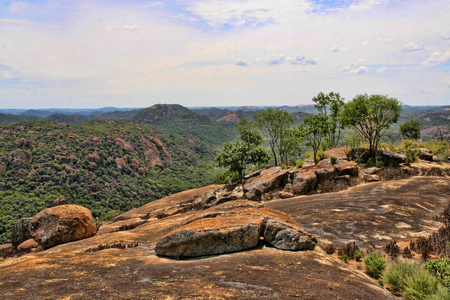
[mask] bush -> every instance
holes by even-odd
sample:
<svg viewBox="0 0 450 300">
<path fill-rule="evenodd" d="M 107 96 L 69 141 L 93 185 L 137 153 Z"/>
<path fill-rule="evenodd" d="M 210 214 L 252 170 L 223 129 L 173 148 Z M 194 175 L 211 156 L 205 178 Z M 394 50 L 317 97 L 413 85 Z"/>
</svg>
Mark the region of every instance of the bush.
<svg viewBox="0 0 450 300">
<path fill-rule="evenodd" d="M 110 221 L 114 219 L 116 217 L 122 213 L 121 211 L 116 210 L 112 210 L 102 216 L 102 221 Z"/>
<path fill-rule="evenodd" d="M 335 156 L 331 156 L 330 161 L 331 159 L 331 164 L 333 165 L 337 163 L 337 157 Z"/>
<path fill-rule="evenodd" d="M 435 260 L 429 260 L 425 262 L 425 269 L 431 273 L 433 275 L 445 286 L 449 288 L 450 288 L 450 259 L 446 259 L 442 258 L 443 259 Z"/>
<path fill-rule="evenodd" d="M 349 257 L 347 255 L 343 254 L 339 256 L 341 257 L 340 258 L 346 263 L 348 263 Z"/>
<path fill-rule="evenodd" d="M 404 296 L 409 299 L 416 300 L 423 300 L 428 299 L 433 295 L 438 293 L 439 285 L 439 281 L 422 267 L 416 268 L 414 272 L 407 279 L 405 283 Z"/>
<path fill-rule="evenodd" d="M 326 158 L 326 155 L 324 151 L 320 150 L 317 152 L 317 159 L 318 161 L 322 160 Z"/>
<path fill-rule="evenodd" d="M 357 261 L 361 261 L 360 260 L 362 257 L 362 253 L 358 250 L 357 250 L 354 255 L 354 259 Z"/>
<path fill-rule="evenodd" d="M 406 284 L 408 278 L 412 276 L 413 273 L 418 271 L 415 269 L 422 268 L 417 264 L 413 264 L 406 262 L 397 261 L 393 264 L 384 272 L 383 271 L 382 279 L 384 283 L 388 283 L 394 291 L 401 292 L 405 290 Z"/>
<path fill-rule="evenodd" d="M 387 260 L 381 255 L 379 251 L 375 251 L 371 253 L 367 255 L 367 256 L 364 260 L 365 268 L 366 266 L 366 271 L 370 276 L 374 278 L 378 278 L 382 273 L 386 267 Z"/>
<path fill-rule="evenodd" d="M 416 149 L 408 148 L 407 147 L 405 151 L 406 159 L 406 164 L 409 165 L 414 162 L 415 162 L 420 152 L 420 150 Z"/>
<path fill-rule="evenodd" d="M 301 159 L 297 159 L 295 163 L 295 166 L 298 168 L 302 168 L 303 164 L 303 161 Z"/>
</svg>

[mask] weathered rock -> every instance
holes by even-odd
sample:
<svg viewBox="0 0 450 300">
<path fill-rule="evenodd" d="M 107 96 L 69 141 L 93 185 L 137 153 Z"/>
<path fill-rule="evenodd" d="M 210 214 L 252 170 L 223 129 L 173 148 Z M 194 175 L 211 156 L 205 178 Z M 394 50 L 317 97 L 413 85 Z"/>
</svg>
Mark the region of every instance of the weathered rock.
<svg viewBox="0 0 450 300">
<path fill-rule="evenodd" d="M 29 239 L 23 242 L 18 246 L 17 245 L 17 250 L 22 251 L 30 251 L 34 248 L 38 248 L 39 246 L 39 244 L 33 239 Z"/>
<path fill-rule="evenodd" d="M 394 153 L 385 151 L 381 151 L 381 157 L 383 161 L 385 164 L 386 165 L 398 166 L 401 162 L 402 163 L 406 162 L 406 156 L 401 154 Z"/>
<path fill-rule="evenodd" d="M 347 160 L 348 159 L 347 155 L 347 151 L 349 151 L 349 149 L 344 147 L 340 148 L 337 148 L 329 149 L 324 152 L 327 158 L 336 157 L 339 159 L 343 159 Z"/>
<path fill-rule="evenodd" d="M 302 169 L 301 168 L 299 172 L 294 173 L 292 183 L 292 190 L 295 195 L 303 195 L 308 193 L 313 190 L 316 185 L 317 181 L 317 177 L 315 173 L 311 171 L 301 171 Z"/>
<path fill-rule="evenodd" d="M 254 217 L 234 216 L 232 217 L 227 217 L 211 218 L 198 220 L 183 226 L 171 232 L 165 236 L 156 244 L 155 251 L 158 255 L 176 258 L 190 257 L 194 257 L 217 254 L 233 252 L 249 249 L 255 247 L 258 243 L 263 224 L 264 217 Z"/>
<path fill-rule="evenodd" d="M 433 161 L 433 155 L 427 151 L 429 150 L 427 149 L 425 149 L 421 148 L 420 151 L 419 158 L 425 160 L 429 161 Z"/>
<path fill-rule="evenodd" d="M 217 200 L 216 195 L 216 191 L 212 189 L 206 193 L 201 199 L 198 203 L 204 206 L 212 203 Z"/>
<path fill-rule="evenodd" d="M 359 170 L 358 163 L 357 163 L 354 161 L 340 160 L 334 165 L 339 175 L 340 175 L 358 176 Z"/>
<path fill-rule="evenodd" d="M 134 150 L 134 147 L 129 143 L 125 141 L 121 138 L 117 138 L 115 139 L 116 145 L 117 145 L 124 148 L 131 150 Z"/>
<path fill-rule="evenodd" d="M 76 205 L 62 205 L 45 209 L 40 212 L 29 221 L 28 228 L 32 238 L 44 248 L 48 248 L 60 244 L 78 240 L 90 237 L 95 234 L 95 228 L 91 212 L 86 208 Z"/>
<path fill-rule="evenodd" d="M 295 195 L 291 192 L 289 192 L 284 190 L 280 192 L 279 193 L 279 198 L 284 199 L 295 197 L 293 196 Z"/>
<path fill-rule="evenodd" d="M 12 230 L 12 236 L 11 240 L 13 247 L 17 247 L 19 245 L 23 242 L 31 238 L 32 238 L 32 236 L 29 229 L 29 225 L 32 220 L 32 218 L 22 218 L 16 223 Z"/>
<path fill-rule="evenodd" d="M 317 244 L 317 240 L 311 236 L 305 233 L 299 228 L 294 227 L 287 224 L 278 219 L 272 218 L 265 221 L 264 226 L 264 240 L 279 249 L 286 250 L 313 250 Z"/>
<path fill-rule="evenodd" d="M 367 174 L 371 175 L 374 174 L 375 174 L 382 170 L 383 169 L 375 167 L 372 167 L 364 169 L 364 173 Z"/>
<path fill-rule="evenodd" d="M 261 195 L 268 192 L 285 185 L 288 181 L 288 171 L 283 169 L 279 167 L 273 167 L 268 169 L 262 170 L 259 175 L 250 178 L 244 183 L 243 188 L 244 194 L 247 199 L 259 201 Z"/>
<path fill-rule="evenodd" d="M 53 206 L 64 205 L 66 204 L 66 200 L 64 196 L 63 196 L 59 198 L 56 198 L 53 202 Z"/>
<path fill-rule="evenodd" d="M 378 175 L 374 174 L 365 174 L 363 177 L 364 180 L 367 181 L 372 182 L 376 181 L 380 181 L 380 179 Z"/>
<path fill-rule="evenodd" d="M 117 168 L 120 170 L 123 170 L 128 169 L 128 166 L 124 158 L 116 158 L 115 160 Z"/>
</svg>

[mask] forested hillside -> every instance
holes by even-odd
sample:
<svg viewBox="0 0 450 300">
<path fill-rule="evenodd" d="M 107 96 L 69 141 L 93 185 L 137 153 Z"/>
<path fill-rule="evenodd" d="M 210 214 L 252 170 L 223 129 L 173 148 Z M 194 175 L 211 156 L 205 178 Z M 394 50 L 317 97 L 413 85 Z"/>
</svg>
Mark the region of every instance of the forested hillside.
<svg viewBox="0 0 450 300">
<path fill-rule="evenodd" d="M 162 133 L 153 127 L 146 125 L 138 125 L 129 121 L 96 120 L 82 125 L 76 126 L 47 121 L 33 121 L 0 126 L 0 197 L 2 201 L 0 207 L 0 244 L 6 242 L 16 218 L 32 216 L 44 208 L 51 206 L 55 199 L 64 197 L 67 203 L 81 205 L 90 209 L 96 217 L 102 218 L 110 211 L 126 211 L 132 208 L 173 193 L 210 184 L 214 177 L 214 165 L 213 161 L 216 151 L 212 146 L 197 139 Z"/>
</svg>

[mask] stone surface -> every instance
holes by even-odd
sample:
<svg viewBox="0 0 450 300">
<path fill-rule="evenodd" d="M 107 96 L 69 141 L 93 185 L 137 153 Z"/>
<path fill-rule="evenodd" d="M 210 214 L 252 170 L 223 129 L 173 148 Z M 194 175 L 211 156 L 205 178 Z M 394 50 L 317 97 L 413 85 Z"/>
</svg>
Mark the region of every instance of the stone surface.
<svg viewBox="0 0 450 300">
<path fill-rule="evenodd" d="M 260 195 L 276 189 L 285 185 L 288 181 L 288 171 L 283 169 L 279 167 L 273 167 L 261 171 L 259 175 L 254 176 L 245 181 L 243 186 L 244 196 L 248 199 L 252 200 L 256 200 L 260 199 Z"/>
<path fill-rule="evenodd" d="M 60 205 L 55 207 L 44 209 L 32 218 L 28 226 L 30 233 L 34 240 L 40 244 L 44 248 L 48 248 L 57 245 L 86 238 L 93 236 L 96 232 L 91 212 L 86 208 L 76 205 Z"/>
<path fill-rule="evenodd" d="M 354 161 L 340 160 L 334 165 L 339 175 L 347 175 L 355 177 L 358 176 L 359 172 L 359 168 L 358 163 Z"/>
<path fill-rule="evenodd" d="M 371 175 L 374 174 L 375 174 L 382 170 L 383 169 L 375 167 L 372 167 L 364 169 L 364 173 L 367 174 Z"/>
<path fill-rule="evenodd" d="M 347 160 L 348 159 L 347 155 L 347 151 L 349 151 L 349 149 L 344 147 L 340 148 L 337 148 L 329 149 L 325 151 L 325 154 L 327 158 L 331 158 L 333 156 L 337 157 L 339 159 L 343 159 Z"/>
<path fill-rule="evenodd" d="M 380 153 L 382 159 L 386 166 L 387 165 L 393 166 L 397 166 L 400 164 L 406 162 L 406 156 L 401 154 L 394 153 L 386 151 L 381 151 Z"/>
<path fill-rule="evenodd" d="M 12 237 L 11 239 L 13 247 L 16 247 L 23 242 L 31 238 L 32 238 L 32 236 L 29 229 L 29 225 L 32 219 L 33 218 L 23 218 L 18 220 L 18 221 L 15 225 L 12 230 Z"/>
<path fill-rule="evenodd" d="M 155 251 L 158 255 L 176 258 L 190 257 L 194 257 L 233 252 L 249 249 L 255 247 L 258 243 L 262 228 L 264 217 L 233 216 L 231 217 L 223 217 L 200 219 L 185 225 L 171 232 L 165 236 L 156 244 Z"/>
<path fill-rule="evenodd" d="M 33 158 L 31 152 L 26 150 L 16 149 L 18 150 L 14 150 L 11 154 L 12 159 L 21 161 L 25 163 L 31 163 Z"/>
<path fill-rule="evenodd" d="M 279 249 L 286 250 L 313 250 L 317 244 L 317 240 L 311 236 L 302 232 L 302 230 L 293 226 L 283 222 L 278 219 L 274 218 L 269 218 L 264 224 L 264 231 L 263 235 L 265 241 L 269 243 L 275 247 Z"/>
<path fill-rule="evenodd" d="M 20 251 L 30 251 L 35 248 L 38 248 L 39 246 L 39 244 L 33 239 L 28 239 L 20 244 L 17 248 Z"/>
<path fill-rule="evenodd" d="M 380 181 L 380 177 L 378 175 L 374 174 L 364 174 L 363 178 L 364 180 L 369 182 Z"/>
<path fill-rule="evenodd" d="M 303 195 L 308 193 L 313 190 L 317 183 L 317 177 L 315 173 L 311 171 L 307 171 L 300 169 L 300 171 L 295 173 L 293 173 L 292 188 L 293 193 L 297 195 Z"/>
</svg>

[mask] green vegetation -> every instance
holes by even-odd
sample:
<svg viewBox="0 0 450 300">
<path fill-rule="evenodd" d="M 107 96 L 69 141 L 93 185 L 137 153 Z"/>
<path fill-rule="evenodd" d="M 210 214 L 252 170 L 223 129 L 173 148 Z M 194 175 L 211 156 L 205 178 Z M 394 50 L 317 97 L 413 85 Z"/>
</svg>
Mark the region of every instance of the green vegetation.
<svg viewBox="0 0 450 300">
<path fill-rule="evenodd" d="M 256 112 L 253 116 L 257 125 L 258 125 L 264 135 L 267 139 L 272 153 L 275 165 L 277 167 L 279 163 L 286 165 L 288 162 L 288 157 L 292 152 L 296 150 L 298 144 L 296 141 L 295 131 L 290 127 L 294 124 L 294 117 L 287 112 L 279 109 L 268 108 L 268 109 L 264 111 Z"/>
<path fill-rule="evenodd" d="M 390 126 L 392 124 L 397 122 L 400 116 L 401 108 L 401 104 L 397 99 L 382 95 L 369 95 L 357 95 L 352 101 L 348 102 L 344 105 L 344 109 L 342 113 L 342 124 L 355 130 L 360 135 L 361 139 L 369 144 L 369 149 L 370 155 L 376 162 L 377 151 L 380 140 L 383 134 L 383 130 L 387 130 Z"/>
<path fill-rule="evenodd" d="M 406 160 L 406 164 L 410 165 L 411 163 L 415 162 L 420 152 L 420 150 L 418 149 L 413 149 L 409 147 L 405 149 Z"/>
<path fill-rule="evenodd" d="M 427 260 L 425 263 L 425 269 L 435 276 L 441 283 L 442 284 L 448 288 L 450 288 L 450 259 L 440 258 L 442 259 L 434 260 Z"/>
<path fill-rule="evenodd" d="M 256 128 L 254 123 L 244 118 L 235 126 L 239 134 L 239 140 L 235 142 L 229 142 L 224 144 L 222 152 L 216 157 L 219 166 L 228 167 L 230 172 L 236 174 L 239 180 L 243 179 L 246 168 L 248 164 L 258 164 L 265 163 L 271 158 L 261 145 L 264 142 L 260 132 Z"/>
<path fill-rule="evenodd" d="M 424 125 L 420 121 L 414 120 L 409 120 L 401 125 L 400 128 L 400 135 L 401 135 L 403 139 L 408 139 L 417 140 L 421 138 L 420 132 Z"/>
<path fill-rule="evenodd" d="M 372 277 L 375 278 L 379 278 L 382 273 L 386 267 L 387 261 L 387 259 L 381 255 L 379 251 L 374 251 L 367 255 L 365 259 L 364 258 L 364 263 L 366 268 L 366 272 Z"/>
<path fill-rule="evenodd" d="M 311 147 L 313 151 L 313 158 L 316 165 L 319 160 L 318 158 L 318 152 L 322 144 L 323 139 L 327 135 L 329 131 L 328 120 L 325 115 L 316 115 L 308 117 L 300 124 L 299 128 L 300 136 L 304 138 L 307 146 Z"/>
<path fill-rule="evenodd" d="M 147 124 L 152 125 L 160 131 L 170 134 L 177 134 L 198 139 L 216 146 L 221 146 L 224 142 L 233 141 L 236 137 L 236 133 L 234 129 L 234 124 L 227 126 L 224 124 L 220 124 L 213 122 L 206 116 L 202 116 L 191 110 L 180 105 L 175 105 L 159 104 L 139 111 L 131 118 L 132 121 L 139 124 Z"/>
<path fill-rule="evenodd" d="M 50 207 L 54 199 L 64 196 L 68 204 L 78 204 L 89 208 L 95 217 L 102 219 L 111 217 L 111 210 L 123 212 L 168 195 L 188 189 L 204 186 L 212 183 L 215 174 L 214 161 L 216 150 L 210 145 L 193 138 L 161 133 L 154 128 L 146 125 L 137 125 L 128 121 L 107 121 L 98 120 L 77 126 L 73 126 L 46 121 L 36 121 L 0 126 L 0 188 L 0 243 L 5 243 L 10 237 L 10 231 L 19 217 L 30 217 L 46 207 Z M 32 155 L 31 163 L 21 156 Z M 13 158 L 13 151 L 18 151 L 16 159 Z"/>
<path fill-rule="evenodd" d="M 343 127 L 341 122 L 340 117 L 344 104 L 344 98 L 340 97 L 339 93 L 332 92 L 326 95 L 321 92 L 311 100 L 317 104 L 313 105 L 319 110 L 319 113 L 325 116 L 329 119 L 328 126 L 327 134 L 325 138 L 328 148 L 334 148 L 338 146 L 341 134 Z M 329 107 L 329 112 L 327 112 L 327 107 Z"/>
</svg>

